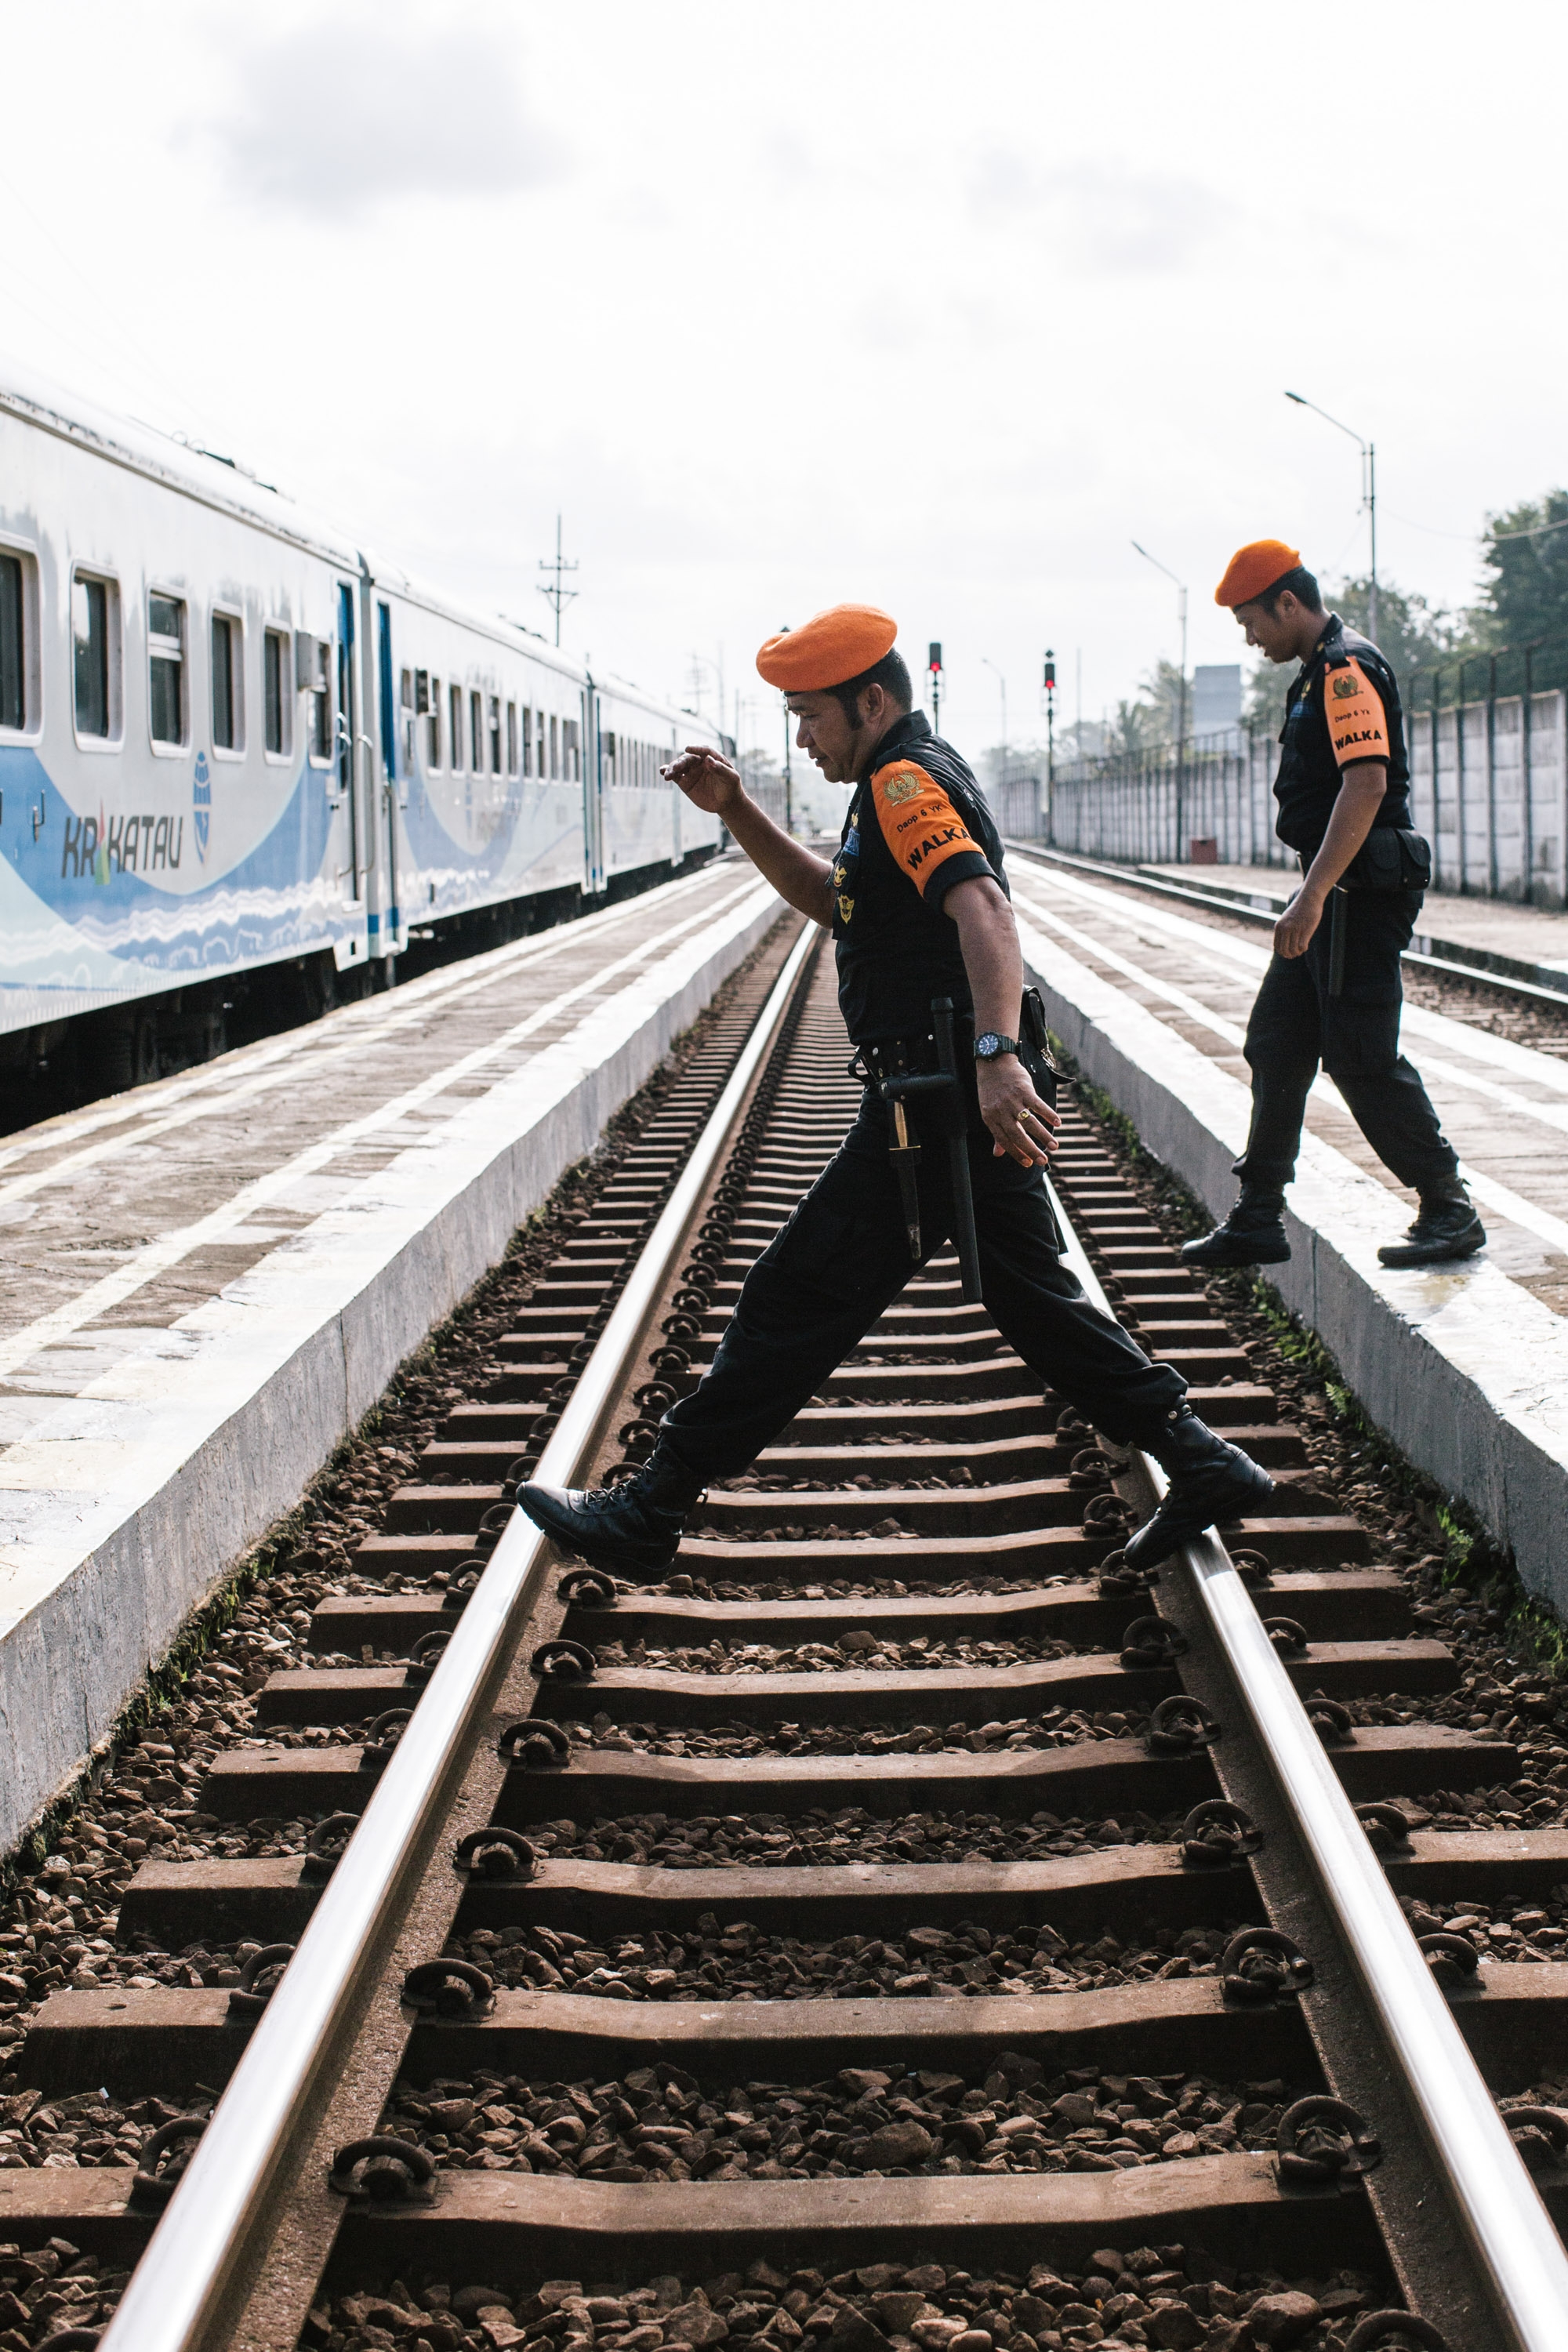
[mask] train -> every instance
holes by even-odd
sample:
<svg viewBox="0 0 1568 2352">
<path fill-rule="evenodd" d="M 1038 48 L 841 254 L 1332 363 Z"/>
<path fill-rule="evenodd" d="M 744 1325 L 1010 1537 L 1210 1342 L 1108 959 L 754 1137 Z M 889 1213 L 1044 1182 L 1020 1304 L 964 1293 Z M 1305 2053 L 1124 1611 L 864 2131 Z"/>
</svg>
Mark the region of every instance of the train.
<svg viewBox="0 0 1568 2352">
<path fill-rule="evenodd" d="M 427 963 L 563 919 L 703 862 L 720 847 L 721 829 L 658 772 L 687 740 L 734 747 L 717 725 L 578 661 L 521 624 L 476 611 L 416 580 L 228 457 L 164 435 L 0 364 L 0 1066 L 14 1079 L 68 1068 L 77 1097 L 128 1087 L 222 1050 L 240 1034 L 313 1013 Z"/>
</svg>

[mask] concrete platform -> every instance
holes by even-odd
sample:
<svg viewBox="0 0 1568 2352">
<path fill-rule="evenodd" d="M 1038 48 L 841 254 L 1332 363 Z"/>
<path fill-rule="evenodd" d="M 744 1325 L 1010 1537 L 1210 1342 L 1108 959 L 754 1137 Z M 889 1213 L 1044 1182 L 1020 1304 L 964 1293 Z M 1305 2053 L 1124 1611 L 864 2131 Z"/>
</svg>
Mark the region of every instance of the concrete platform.
<svg viewBox="0 0 1568 2352">
<path fill-rule="evenodd" d="M 502 1255 L 510 1237 L 779 915 L 781 905 L 750 866 L 731 857 L 606 911 L 437 972 L 209 1065 L 21 1132 L 0 1143 L 0 1851 L 71 1778 L 185 1617 L 277 1518 L 379 1395 L 399 1362 Z"/>
<path fill-rule="evenodd" d="M 1568 1176 L 1562 1143 L 1568 1118 L 1568 1068 L 1561 1059 L 1422 1008 L 1407 1007 L 1405 1033 L 1484 1211 L 1491 1240 L 1483 1255 L 1455 1267 L 1393 1273 L 1377 1265 L 1375 1247 L 1401 1232 L 1413 1204 L 1374 1157 L 1328 1081 L 1314 1088 L 1298 1178 L 1287 1199 L 1292 1260 L 1268 1272 L 1289 1307 L 1322 1337 L 1368 1411 L 1415 1463 L 1469 1504 L 1514 1554 L 1528 1587 L 1568 1617 Z M 1150 1148 L 1220 1214 L 1236 1195 L 1231 1166 L 1245 1143 L 1250 1101 L 1241 1046 L 1247 1013 L 1268 959 L 1265 946 L 1199 914 L 1014 853 L 1010 865 L 1026 959 L 1068 1048 L 1134 1122 Z"/>
</svg>

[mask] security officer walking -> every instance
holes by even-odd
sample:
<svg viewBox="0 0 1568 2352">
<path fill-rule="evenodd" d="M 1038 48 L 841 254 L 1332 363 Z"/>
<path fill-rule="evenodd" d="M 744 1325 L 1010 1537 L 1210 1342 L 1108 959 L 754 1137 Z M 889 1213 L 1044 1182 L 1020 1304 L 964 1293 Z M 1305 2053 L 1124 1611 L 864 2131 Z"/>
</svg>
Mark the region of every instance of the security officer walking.
<svg viewBox="0 0 1568 2352">
<path fill-rule="evenodd" d="M 1125 1547 L 1134 1565 L 1153 1564 L 1207 1527 L 1257 1506 L 1273 1483 L 1244 1453 L 1210 1433 L 1185 1402 L 1185 1383 L 1091 1305 L 1065 1265 L 1043 1175 L 1058 1127 L 1046 1057 L 1020 1035 L 1024 974 L 998 834 L 969 767 L 913 708 L 911 687 L 890 616 L 865 605 L 840 605 L 763 645 L 756 665 L 764 679 L 784 690 L 804 749 L 830 781 L 855 784 L 837 857 L 831 866 L 776 826 L 747 795 L 735 767 L 706 747 L 692 747 L 667 771 L 698 807 L 716 814 L 782 897 L 834 934 L 840 1003 L 868 1082 L 864 1106 L 836 1157 L 752 1269 L 708 1375 L 667 1413 L 650 1459 L 626 1482 L 587 1492 L 524 1485 L 519 1504 L 562 1548 L 609 1570 L 661 1573 L 708 1482 L 740 1473 L 788 1424 L 902 1289 L 913 1270 L 953 1233 L 955 1203 L 946 1133 L 922 1108 L 933 1096 L 911 1094 L 908 1112 L 923 1142 L 910 1202 L 893 1166 L 883 1082 L 891 1072 L 932 1071 L 932 999 L 948 996 L 958 1012 L 969 1176 L 984 1300 L 1001 1334 L 1054 1390 L 1115 1442 L 1140 1445 L 1159 1459 L 1171 1482 L 1160 1508 Z"/>
<path fill-rule="evenodd" d="M 1276 793 L 1278 836 L 1298 853 L 1304 879 L 1274 929 L 1274 954 L 1249 1018 L 1244 1051 L 1252 1074 L 1252 1113 L 1247 1149 L 1235 1166 L 1241 1194 L 1223 1223 L 1182 1251 L 1187 1263 L 1203 1268 L 1281 1263 L 1291 1255 L 1283 1222 L 1283 1192 L 1295 1173 L 1307 1098 L 1321 1063 L 1381 1160 L 1418 1195 L 1419 1210 L 1404 1240 L 1378 1249 L 1384 1266 L 1413 1267 L 1466 1258 L 1487 1238 L 1418 1072 L 1399 1050 L 1403 950 L 1409 944 L 1430 872 L 1430 847 L 1412 828 L 1404 724 L 1395 673 L 1375 646 L 1323 608 L 1317 581 L 1288 544 L 1265 539 L 1237 551 L 1215 594 L 1270 662 L 1302 665 L 1289 689 Z"/>
</svg>

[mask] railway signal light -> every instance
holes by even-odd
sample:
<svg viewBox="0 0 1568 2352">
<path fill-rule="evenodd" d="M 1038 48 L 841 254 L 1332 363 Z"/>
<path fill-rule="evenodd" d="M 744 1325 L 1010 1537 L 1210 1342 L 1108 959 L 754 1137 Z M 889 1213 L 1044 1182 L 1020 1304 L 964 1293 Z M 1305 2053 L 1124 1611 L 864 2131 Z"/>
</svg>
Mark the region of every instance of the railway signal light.
<svg viewBox="0 0 1568 2352">
<path fill-rule="evenodd" d="M 1044 676 L 1043 680 L 1044 689 L 1047 696 L 1054 694 L 1057 683 L 1054 650 L 1047 649 L 1044 659 Z"/>
<path fill-rule="evenodd" d="M 931 641 L 929 646 L 928 669 L 934 679 L 940 677 L 943 668 L 941 642 L 937 641 Z"/>
</svg>

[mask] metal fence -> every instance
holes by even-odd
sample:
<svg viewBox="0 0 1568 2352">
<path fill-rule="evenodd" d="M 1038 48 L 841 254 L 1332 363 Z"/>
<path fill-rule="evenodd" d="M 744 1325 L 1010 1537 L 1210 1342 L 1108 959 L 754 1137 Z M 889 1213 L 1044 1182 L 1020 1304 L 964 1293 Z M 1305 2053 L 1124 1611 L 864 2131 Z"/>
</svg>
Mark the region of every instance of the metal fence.
<svg viewBox="0 0 1568 2352">
<path fill-rule="evenodd" d="M 1568 907 L 1568 642 L 1547 642 L 1464 658 L 1410 678 L 1405 717 L 1415 824 L 1433 844 L 1435 889 L 1526 901 L 1552 909 Z M 1226 734 L 1102 759 L 1063 763 L 1048 790 L 1036 786 L 1032 799 L 1007 779 L 994 796 L 1004 832 L 1086 855 L 1128 863 L 1295 866 L 1297 858 L 1275 837 L 1272 785 L 1279 754 L 1274 736 L 1230 730 Z"/>
</svg>

